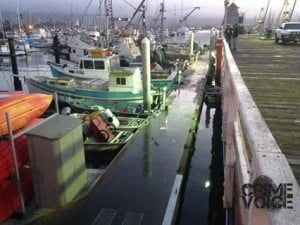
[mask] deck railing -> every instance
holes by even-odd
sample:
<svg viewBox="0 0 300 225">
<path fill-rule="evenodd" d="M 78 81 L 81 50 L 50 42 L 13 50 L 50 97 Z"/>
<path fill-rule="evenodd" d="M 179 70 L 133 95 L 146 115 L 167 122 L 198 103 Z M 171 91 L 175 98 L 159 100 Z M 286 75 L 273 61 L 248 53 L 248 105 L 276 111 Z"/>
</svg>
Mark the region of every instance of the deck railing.
<svg viewBox="0 0 300 225">
<path fill-rule="evenodd" d="M 285 156 L 281 151 L 251 95 L 242 77 L 238 67 L 234 59 L 228 44 L 224 40 L 222 78 L 221 76 L 223 100 L 222 104 L 223 110 L 223 135 L 225 158 L 225 178 L 224 207 L 233 209 L 236 214 L 234 224 L 251 225 L 293 225 L 300 224 L 300 191 L 299 186 Z M 287 200 L 286 205 L 281 209 L 275 210 L 257 207 L 252 201 L 248 209 L 243 200 L 243 185 L 248 183 L 252 184 L 258 181 L 256 178 L 263 175 L 269 177 L 268 184 L 263 186 L 262 190 L 267 192 L 267 187 L 273 187 L 273 195 L 269 196 L 264 192 L 261 197 L 272 200 L 279 203 L 279 198 L 274 198 L 275 195 Z M 244 190 L 247 194 L 252 191 L 251 186 L 244 186 Z M 258 200 L 261 192 L 255 192 L 253 201 Z M 263 202 L 257 201 L 257 206 L 262 206 Z M 285 208 L 292 205 L 293 209 Z M 280 193 L 281 189 L 284 192 Z M 281 186 L 277 185 L 284 184 Z"/>
</svg>

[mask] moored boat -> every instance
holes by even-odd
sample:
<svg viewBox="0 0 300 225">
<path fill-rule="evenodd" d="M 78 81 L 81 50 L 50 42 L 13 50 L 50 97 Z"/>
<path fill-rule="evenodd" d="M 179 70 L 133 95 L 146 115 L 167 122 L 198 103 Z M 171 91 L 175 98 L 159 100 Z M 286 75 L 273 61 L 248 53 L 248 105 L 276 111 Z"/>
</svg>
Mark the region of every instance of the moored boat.
<svg viewBox="0 0 300 225">
<path fill-rule="evenodd" d="M 109 109 L 103 109 L 103 111 L 98 111 L 99 114 L 101 114 L 107 124 L 112 127 L 113 130 L 118 131 L 135 131 L 141 127 L 146 122 L 146 118 L 142 118 L 129 116 L 114 116 Z M 69 116 L 82 120 L 90 114 L 82 113 L 73 113 Z M 109 116 L 107 112 L 107 111 L 109 111 Z"/>
<path fill-rule="evenodd" d="M 91 137 L 87 138 L 84 142 L 84 147 L 85 151 L 89 152 L 94 151 L 98 152 L 109 151 L 113 151 L 120 150 L 122 146 L 124 146 L 133 136 L 133 132 L 129 131 L 117 131 L 114 136 L 114 138 L 106 142 L 101 141 L 97 141 L 95 138 Z"/>
<path fill-rule="evenodd" d="M 47 110 L 52 100 L 52 95 L 36 94 L 19 94 L 0 100 L 0 135 L 8 135 L 8 130 L 5 115 L 6 112 L 8 112 L 10 117 L 12 129 L 14 131 L 24 127 L 30 123 L 33 119 L 37 118 L 43 114 Z"/>
<path fill-rule="evenodd" d="M 85 151 L 98 151 L 96 152 L 105 151 L 115 151 L 120 149 L 124 145 L 128 142 L 133 135 L 133 131 L 126 130 L 122 130 L 118 129 L 120 123 L 118 119 L 108 110 L 103 112 L 97 111 L 89 114 L 81 115 L 83 129 L 84 145 Z M 78 114 L 75 116 L 79 116 Z"/>
<path fill-rule="evenodd" d="M 81 57 L 79 64 L 76 66 L 70 67 L 66 65 L 59 64 L 49 61 L 48 64 L 54 77 L 67 77 L 83 79 L 99 79 L 97 78 L 108 80 L 110 75 L 113 70 L 120 70 L 120 59 L 118 55 L 114 55 L 110 51 L 103 49 L 93 49 L 95 50 L 90 50 L 90 54 L 85 56 Z M 122 68 L 123 71 L 128 71 L 133 73 L 137 73 L 138 68 Z"/>
<path fill-rule="evenodd" d="M 29 88 L 30 92 L 57 93 L 60 101 L 68 104 L 72 106 L 74 105 L 89 106 L 101 106 L 105 108 L 109 108 L 113 111 L 126 111 L 135 113 L 140 108 L 143 101 L 142 80 L 140 71 L 133 72 L 121 70 L 115 70 L 111 72 L 108 80 L 98 79 L 90 80 L 86 80 L 70 78 L 58 78 L 38 77 L 27 79 L 26 82 Z M 171 92 L 177 83 L 177 74 L 174 72 L 166 78 L 159 78 L 151 80 L 152 90 L 152 95 L 154 99 L 162 96 L 164 90 L 167 94 Z"/>
<path fill-rule="evenodd" d="M 206 88 L 205 95 L 204 99 L 206 103 L 207 104 L 212 107 L 213 106 L 219 104 L 221 101 L 221 88 L 217 86 L 213 85 L 210 85 Z"/>
</svg>

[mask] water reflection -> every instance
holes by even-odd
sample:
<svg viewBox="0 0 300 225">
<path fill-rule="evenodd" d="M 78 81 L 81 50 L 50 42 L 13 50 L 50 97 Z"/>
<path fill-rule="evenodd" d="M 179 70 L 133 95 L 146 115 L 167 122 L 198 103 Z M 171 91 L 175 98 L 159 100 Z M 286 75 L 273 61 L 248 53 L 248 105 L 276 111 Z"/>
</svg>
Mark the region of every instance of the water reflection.
<svg viewBox="0 0 300 225">
<path fill-rule="evenodd" d="M 202 110 L 200 124 L 197 135 L 194 154 L 191 160 L 191 164 L 188 176 L 186 179 L 185 191 L 176 224 L 183 225 L 221 225 L 225 224 L 225 216 L 222 203 L 223 189 L 223 156 L 221 136 L 222 118 L 222 114 L 221 107 L 219 106 L 213 108 L 204 106 Z"/>
<path fill-rule="evenodd" d="M 206 110 L 205 125 L 206 128 L 209 128 L 210 120 L 211 119 L 210 114 L 211 109 L 210 106 L 207 106 Z"/>
<path fill-rule="evenodd" d="M 222 133 L 222 115 L 221 106 L 217 106 L 216 109 L 213 122 L 213 129 L 211 159 L 210 172 L 210 185 L 209 202 L 208 223 L 210 225 L 219 225 L 224 224 L 225 220 L 225 213 L 223 207 L 222 199 L 224 190 L 223 187 L 224 176 L 223 165 L 223 160 L 222 141 L 221 137 Z"/>
<path fill-rule="evenodd" d="M 150 129 L 151 123 L 149 123 L 149 125 L 145 128 L 144 139 L 144 175 L 147 177 L 151 177 L 152 175 L 152 150 L 153 152 L 152 145 L 152 139 L 150 133 L 151 127 Z"/>
</svg>

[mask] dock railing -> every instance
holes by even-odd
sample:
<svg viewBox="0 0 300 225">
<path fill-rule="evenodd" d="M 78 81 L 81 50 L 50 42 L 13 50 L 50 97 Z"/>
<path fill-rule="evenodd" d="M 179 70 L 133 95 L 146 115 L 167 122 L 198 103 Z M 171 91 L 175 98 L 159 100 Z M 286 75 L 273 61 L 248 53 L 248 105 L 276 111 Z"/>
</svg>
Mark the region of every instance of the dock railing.
<svg viewBox="0 0 300 225">
<path fill-rule="evenodd" d="M 293 225 L 300 224 L 300 191 L 299 186 L 285 156 L 280 149 L 258 108 L 247 87 L 243 79 L 229 47 L 225 40 L 224 42 L 221 83 L 223 99 L 222 103 L 223 113 L 223 133 L 225 170 L 224 193 L 224 207 L 233 210 L 235 214 L 235 220 L 232 224 L 253 225 Z"/>
</svg>

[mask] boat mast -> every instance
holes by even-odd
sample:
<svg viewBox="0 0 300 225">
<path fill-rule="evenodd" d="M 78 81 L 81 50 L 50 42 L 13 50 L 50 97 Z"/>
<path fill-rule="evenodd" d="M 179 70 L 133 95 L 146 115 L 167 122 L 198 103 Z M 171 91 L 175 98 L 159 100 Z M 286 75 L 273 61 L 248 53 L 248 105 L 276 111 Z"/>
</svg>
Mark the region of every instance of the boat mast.
<svg viewBox="0 0 300 225">
<path fill-rule="evenodd" d="M 106 30 L 106 47 L 109 48 L 109 20 L 108 5 L 108 0 L 105 0 L 105 4 L 106 16 L 106 20 L 105 24 Z"/>
<path fill-rule="evenodd" d="M 99 16 L 99 23 L 98 24 L 99 32 L 100 34 L 102 29 L 101 24 L 102 10 L 102 6 L 103 0 L 99 0 L 99 6 L 98 10 Z"/>
<path fill-rule="evenodd" d="M 73 28 L 73 4 L 72 1 L 70 7 L 71 13 L 70 11 L 71 15 L 69 16 L 71 16 L 70 21 L 70 27 Z"/>
<path fill-rule="evenodd" d="M 142 7 L 142 12 L 143 26 L 143 34 L 145 38 L 146 36 L 147 29 L 146 24 L 146 7 L 144 4 Z"/>
<path fill-rule="evenodd" d="M 163 35 L 164 23 L 164 18 L 165 20 L 164 16 L 165 10 L 164 0 L 163 0 L 161 4 L 160 12 L 161 14 L 160 29 L 160 41 L 164 40 L 163 39 Z"/>
<path fill-rule="evenodd" d="M 17 7 L 17 15 L 18 23 L 19 33 L 21 33 L 21 26 L 20 15 L 20 11 L 19 0 L 16 1 Z"/>
<path fill-rule="evenodd" d="M 29 22 L 31 26 L 33 22 L 32 19 L 32 14 L 30 10 L 29 15 Z"/>
<path fill-rule="evenodd" d="M 2 32 L 2 37 L 4 40 L 6 35 L 5 34 L 3 22 L 1 10 L 0 13 L 0 32 Z"/>
</svg>

